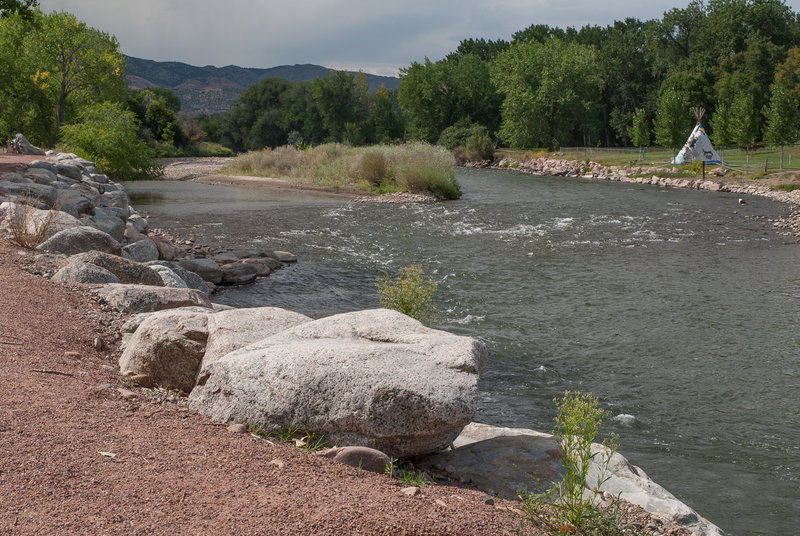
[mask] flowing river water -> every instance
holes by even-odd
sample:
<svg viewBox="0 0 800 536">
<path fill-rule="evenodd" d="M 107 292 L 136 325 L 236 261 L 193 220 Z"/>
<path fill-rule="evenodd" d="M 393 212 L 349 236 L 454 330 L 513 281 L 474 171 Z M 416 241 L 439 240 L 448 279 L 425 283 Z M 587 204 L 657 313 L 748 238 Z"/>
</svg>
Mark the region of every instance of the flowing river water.
<svg viewBox="0 0 800 536">
<path fill-rule="evenodd" d="M 138 182 L 125 184 L 137 208 L 149 216 L 151 224 L 211 246 L 283 249 L 297 254 L 301 261 L 249 286 L 221 290 L 213 301 L 239 306 L 280 306 L 316 317 L 379 306 L 374 279 L 416 262 L 439 283 L 436 299 L 439 315 L 434 327 L 482 339 L 489 347 L 490 365 L 481 383 L 478 422 L 551 431 L 555 412 L 552 399 L 567 390 L 592 392 L 609 413 L 603 432 L 620 434 L 620 451 L 657 482 L 730 534 L 797 534 L 800 529 L 800 345 L 798 305 L 800 298 L 800 246 L 774 233 L 767 220 L 785 213 L 787 206 L 752 196 L 740 207 L 737 195 L 672 189 L 620 183 L 537 177 L 508 171 L 459 169 L 456 175 L 465 193 L 460 200 L 435 204 L 361 204 L 320 194 L 214 186 L 187 182 Z"/>
</svg>

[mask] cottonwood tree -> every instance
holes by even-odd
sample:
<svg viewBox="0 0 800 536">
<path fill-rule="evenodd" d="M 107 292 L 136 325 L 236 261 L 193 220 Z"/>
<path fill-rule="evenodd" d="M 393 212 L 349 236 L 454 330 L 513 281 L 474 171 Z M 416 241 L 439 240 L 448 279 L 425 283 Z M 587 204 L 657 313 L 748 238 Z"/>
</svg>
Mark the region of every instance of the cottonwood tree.
<svg viewBox="0 0 800 536">
<path fill-rule="evenodd" d="M 634 113 L 632 125 L 629 127 L 628 134 L 632 143 L 640 148 L 640 158 L 643 159 L 645 152 L 645 147 L 649 146 L 651 134 L 649 124 L 646 117 L 646 111 L 642 108 L 637 108 Z"/>
<path fill-rule="evenodd" d="M 733 142 L 738 146 L 746 151 L 746 160 L 749 165 L 749 153 L 758 138 L 759 130 L 759 116 L 758 111 L 754 106 L 754 98 L 751 92 L 741 91 L 734 96 L 730 108 L 729 129 Z"/>
<path fill-rule="evenodd" d="M 124 61 L 115 38 L 99 30 L 90 27 L 70 13 L 54 12 L 46 15 L 40 15 L 36 31 L 29 34 L 25 44 L 26 51 L 40 67 L 39 72 L 47 74 L 49 89 L 53 98 L 57 129 L 64 125 L 66 109 L 72 104 L 85 104 L 106 100 L 121 101 L 125 85 L 123 78 Z"/>
<path fill-rule="evenodd" d="M 594 47 L 552 39 L 541 44 L 535 41 L 514 43 L 497 57 L 492 70 L 492 79 L 504 97 L 502 105 L 502 122 L 499 136 L 515 147 L 525 148 L 546 146 L 551 148 L 575 141 L 580 130 L 575 125 L 586 124 L 589 117 L 596 112 L 603 85 L 597 66 L 597 55 Z"/>
<path fill-rule="evenodd" d="M 795 143 L 798 138 L 798 129 L 800 125 L 800 104 L 795 96 L 788 89 L 781 85 L 777 85 L 773 87 L 769 104 L 764 110 L 764 115 L 766 120 L 765 141 L 771 145 L 780 147 L 780 169 L 783 169 L 784 155 L 784 147 Z"/>
<path fill-rule="evenodd" d="M 672 88 L 666 88 L 662 90 L 657 103 L 656 117 L 654 122 L 655 140 L 658 145 L 673 149 L 673 155 L 685 143 L 690 125 L 689 107 L 683 94 Z"/>
<path fill-rule="evenodd" d="M 18 13 L 25 18 L 31 18 L 36 7 L 38 7 L 38 0 L 0 0 L 0 18 L 9 16 L 14 13 Z"/>
</svg>

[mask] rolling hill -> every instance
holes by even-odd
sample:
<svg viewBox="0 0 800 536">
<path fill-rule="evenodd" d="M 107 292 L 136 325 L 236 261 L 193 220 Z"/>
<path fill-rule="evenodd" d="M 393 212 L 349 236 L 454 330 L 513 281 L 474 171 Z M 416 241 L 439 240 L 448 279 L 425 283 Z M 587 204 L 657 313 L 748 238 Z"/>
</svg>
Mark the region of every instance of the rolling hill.
<svg viewBox="0 0 800 536">
<path fill-rule="evenodd" d="M 163 62 L 126 56 L 126 81 L 131 88 L 138 89 L 153 87 L 162 87 L 172 90 L 181 100 L 182 114 L 191 115 L 225 113 L 244 88 L 267 77 L 278 77 L 295 82 L 311 80 L 327 75 L 330 69 L 322 66 L 309 64 L 279 66 L 265 69 L 255 68 L 246 68 L 233 65 L 222 67 L 209 66 L 199 67 L 180 62 Z M 369 91 L 374 91 L 383 84 L 389 90 L 397 89 L 400 78 L 365 74 Z"/>
</svg>

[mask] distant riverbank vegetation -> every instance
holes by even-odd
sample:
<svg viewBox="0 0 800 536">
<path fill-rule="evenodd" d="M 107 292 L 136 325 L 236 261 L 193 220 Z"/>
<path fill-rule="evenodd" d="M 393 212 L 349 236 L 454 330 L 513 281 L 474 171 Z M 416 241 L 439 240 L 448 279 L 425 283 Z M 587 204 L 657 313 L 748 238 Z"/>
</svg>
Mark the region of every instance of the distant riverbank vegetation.
<svg viewBox="0 0 800 536">
<path fill-rule="evenodd" d="M 466 38 L 451 53 L 436 62 L 426 58 L 402 68 L 399 89 L 369 91 L 363 75 L 337 71 L 309 82 L 294 82 L 268 77 L 245 89 L 225 115 L 182 117 L 179 98 L 162 88 L 127 89 L 123 80 L 124 63 L 115 38 L 83 24 L 68 13 L 41 14 L 34 0 L 5 0 L 0 11 L 0 135 L 7 138 L 22 131 L 35 143 L 52 148 L 62 140 L 62 125 L 78 125 L 88 116 L 84 108 L 113 101 L 134 114 L 123 126 L 145 144 L 150 156 L 181 155 L 224 155 L 286 146 L 301 148 L 330 144 L 357 146 L 423 141 L 448 147 L 461 159 L 484 160 L 493 158 L 495 148 L 560 150 L 567 147 L 642 148 L 655 144 L 673 152 L 683 144 L 694 123 L 691 108 L 705 108 L 705 125 L 715 145 L 743 148 L 749 161 L 750 150 L 766 145 L 777 150 L 796 144 L 800 130 L 800 17 L 782 0 L 692 0 L 687 6 L 666 11 L 661 18 L 643 21 L 631 17 L 608 25 L 560 28 L 534 23 L 505 39 Z M 99 160 L 90 147 L 71 145 L 77 153 Z M 150 174 L 152 166 L 130 172 Z"/>
<path fill-rule="evenodd" d="M 441 198 L 452 199 L 458 198 L 460 194 L 455 178 L 453 155 L 444 148 L 422 142 L 412 142 L 404 145 L 379 145 L 360 147 L 331 143 L 310 147 L 283 146 L 273 149 L 246 152 L 237 157 L 221 171 L 241 175 L 251 175 L 286 179 L 296 184 L 301 185 L 371 191 L 377 193 L 408 192 L 429 192 Z"/>
</svg>

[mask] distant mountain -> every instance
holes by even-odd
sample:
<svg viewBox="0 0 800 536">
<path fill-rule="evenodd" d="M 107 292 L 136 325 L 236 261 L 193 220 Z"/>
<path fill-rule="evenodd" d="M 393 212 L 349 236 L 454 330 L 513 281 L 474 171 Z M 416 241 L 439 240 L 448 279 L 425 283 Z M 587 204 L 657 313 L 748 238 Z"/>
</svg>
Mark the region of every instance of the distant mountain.
<svg viewBox="0 0 800 536">
<path fill-rule="evenodd" d="M 135 89 L 141 89 L 149 87 L 163 87 L 171 90 L 181 99 L 182 113 L 193 116 L 203 113 L 210 114 L 227 112 L 231 104 L 246 87 L 265 78 L 277 77 L 295 82 L 313 80 L 327 75 L 331 69 L 321 66 L 311 64 L 273 67 L 268 69 L 246 68 L 232 65 L 224 67 L 207 66 L 199 67 L 180 62 L 162 62 L 125 56 L 126 66 L 125 79 L 129 86 Z M 365 73 L 369 91 L 375 91 L 382 83 L 388 90 L 395 90 L 401 80 L 397 77 L 379 76 Z"/>
</svg>

